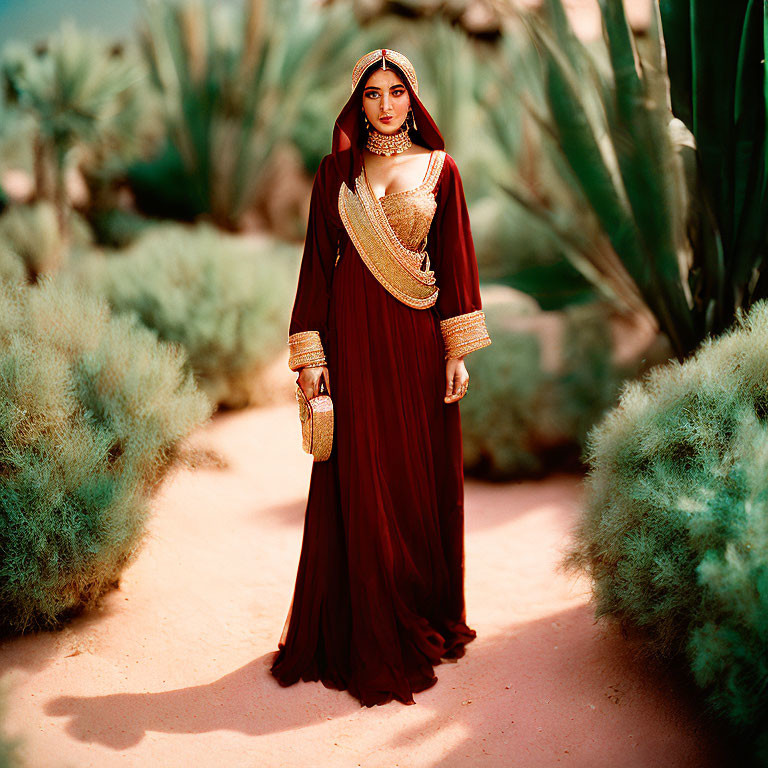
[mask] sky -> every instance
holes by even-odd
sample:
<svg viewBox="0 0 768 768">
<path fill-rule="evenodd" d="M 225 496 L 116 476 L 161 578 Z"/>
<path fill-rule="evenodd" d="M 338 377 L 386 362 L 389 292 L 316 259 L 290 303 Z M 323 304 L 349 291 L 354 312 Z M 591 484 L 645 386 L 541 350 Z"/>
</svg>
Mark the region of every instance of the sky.
<svg viewBox="0 0 768 768">
<path fill-rule="evenodd" d="M 0 48 L 10 39 L 33 41 L 44 38 L 59 27 L 62 21 L 68 18 L 74 20 L 81 29 L 96 31 L 108 37 L 122 38 L 131 34 L 139 15 L 140 0 L 0 0 Z"/>
<path fill-rule="evenodd" d="M 56 29 L 64 19 L 69 18 L 75 21 L 79 27 L 100 32 L 108 36 L 124 37 L 131 33 L 138 15 L 138 0 L 0 0 L 0 47 L 11 39 L 31 41 L 43 38 Z"/>
</svg>

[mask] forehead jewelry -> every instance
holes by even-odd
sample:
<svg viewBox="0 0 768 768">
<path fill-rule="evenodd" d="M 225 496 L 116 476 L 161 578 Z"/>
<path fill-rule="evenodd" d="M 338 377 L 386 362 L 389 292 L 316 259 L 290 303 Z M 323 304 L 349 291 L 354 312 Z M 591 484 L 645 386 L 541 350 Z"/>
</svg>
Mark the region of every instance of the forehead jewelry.
<svg viewBox="0 0 768 768">
<path fill-rule="evenodd" d="M 381 60 L 383 69 L 387 69 L 387 62 L 394 64 L 402 71 L 409 82 L 414 92 L 418 96 L 418 83 L 413 66 L 408 58 L 400 52 L 389 49 L 384 48 L 371 51 L 360 58 L 356 63 L 353 69 L 352 78 L 352 84 L 351 92 L 354 92 L 363 74 L 369 66 Z"/>
</svg>

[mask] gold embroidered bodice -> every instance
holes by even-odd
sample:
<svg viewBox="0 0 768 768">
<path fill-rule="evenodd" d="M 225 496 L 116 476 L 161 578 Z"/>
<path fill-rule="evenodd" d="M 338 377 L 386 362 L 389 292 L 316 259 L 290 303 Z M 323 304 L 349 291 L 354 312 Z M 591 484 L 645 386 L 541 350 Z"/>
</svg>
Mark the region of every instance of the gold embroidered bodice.
<svg viewBox="0 0 768 768">
<path fill-rule="evenodd" d="M 407 248 L 420 252 L 426 248 L 426 240 L 436 209 L 434 190 L 443 165 L 444 152 L 435 151 L 431 154 L 424 180 L 420 185 L 411 189 L 387 194 L 378 199 L 384 213 L 398 239 Z"/>
<path fill-rule="evenodd" d="M 416 189 L 405 192 L 388 194 L 379 200 L 389 222 L 398 238 L 406 248 L 418 251 L 423 250 L 425 237 L 430 228 L 436 208 L 436 203 L 433 194 L 423 189 Z"/>
</svg>

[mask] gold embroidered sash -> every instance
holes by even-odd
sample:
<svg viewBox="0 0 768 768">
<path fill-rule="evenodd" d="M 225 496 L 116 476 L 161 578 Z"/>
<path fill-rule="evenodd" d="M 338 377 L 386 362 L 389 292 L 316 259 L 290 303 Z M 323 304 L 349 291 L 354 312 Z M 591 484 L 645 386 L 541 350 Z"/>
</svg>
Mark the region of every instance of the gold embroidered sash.
<svg viewBox="0 0 768 768">
<path fill-rule="evenodd" d="M 376 279 L 390 294 L 408 306 L 418 309 L 427 309 L 435 304 L 438 292 L 434 272 L 429 269 L 429 261 L 426 251 L 414 251 L 404 246 L 391 226 L 382 206 L 364 177 L 364 169 L 355 181 L 355 193 L 342 182 L 339 194 L 338 206 L 341 219 L 350 238 L 365 264 Z M 419 187 L 426 186 L 429 182 L 433 186 L 436 179 L 434 167 L 437 166 L 438 175 L 443 162 L 430 164 L 425 181 Z"/>
</svg>

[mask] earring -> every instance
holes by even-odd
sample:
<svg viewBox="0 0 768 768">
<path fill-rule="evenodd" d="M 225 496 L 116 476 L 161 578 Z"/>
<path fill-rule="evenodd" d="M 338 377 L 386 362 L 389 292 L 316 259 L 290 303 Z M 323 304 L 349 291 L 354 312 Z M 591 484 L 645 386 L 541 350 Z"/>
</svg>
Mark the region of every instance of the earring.
<svg viewBox="0 0 768 768">
<path fill-rule="evenodd" d="M 413 130 L 416 131 L 417 127 L 414 112 L 413 114 L 412 108 L 409 108 L 409 115 L 411 119 L 412 127 Z"/>
<path fill-rule="evenodd" d="M 370 131 L 370 124 L 365 113 L 363 109 L 364 122 L 365 126 L 365 127 L 367 131 Z"/>
</svg>

